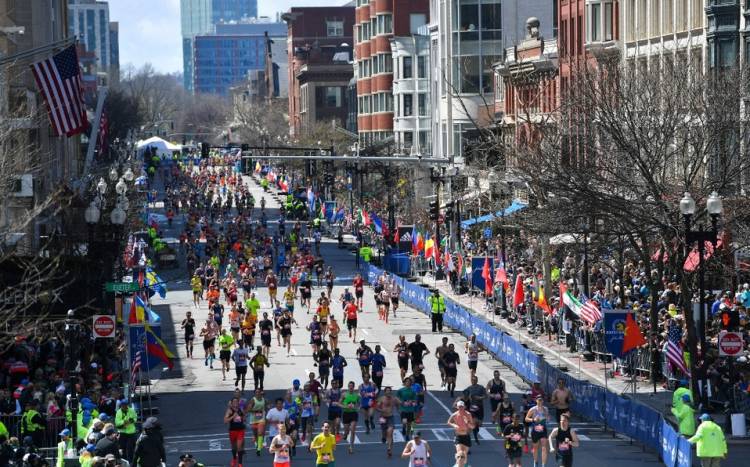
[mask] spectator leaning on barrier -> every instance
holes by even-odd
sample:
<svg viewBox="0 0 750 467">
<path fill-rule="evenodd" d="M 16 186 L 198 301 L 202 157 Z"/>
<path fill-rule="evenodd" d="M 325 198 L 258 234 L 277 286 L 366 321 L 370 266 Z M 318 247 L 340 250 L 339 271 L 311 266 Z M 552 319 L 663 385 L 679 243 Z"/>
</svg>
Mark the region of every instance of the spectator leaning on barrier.
<svg viewBox="0 0 750 467">
<path fill-rule="evenodd" d="M 690 403 L 690 394 L 683 394 L 682 399 L 683 403 L 678 406 L 671 409 L 672 413 L 678 421 L 679 431 L 684 436 L 689 437 L 695 434 L 695 412 Z"/>
<path fill-rule="evenodd" d="M 697 445 L 697 455 L 700 459 L 702 467 L 719 467 L 722 459 L 726 458 L 727 452 L 727 444 L 722 429 L 715 423 L 711 419 L 709 415 L 704 413 L 700 418 L 702 422 L 693 436 L 687 440 L 689 443 Z"/>
</svg>

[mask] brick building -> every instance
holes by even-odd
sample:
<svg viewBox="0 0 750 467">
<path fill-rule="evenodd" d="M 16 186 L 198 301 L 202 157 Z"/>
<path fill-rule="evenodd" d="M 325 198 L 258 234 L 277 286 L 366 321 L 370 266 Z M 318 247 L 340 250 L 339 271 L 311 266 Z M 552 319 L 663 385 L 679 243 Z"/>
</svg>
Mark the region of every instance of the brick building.
<svg viewBox="0 0 750 467">
<path fill-rule="evenodd" d="M 342 7 L 293 7 L 281 17 L 288 25 L 287 45 L 289 69 L 289 114 L 290 136 L 299 138 L 313 123 L 336 121 L 339 126 L 345 126 L 349 109 L 347 88 L 353 76 L 352 49 L 355 10 L 353 2 Z"/>
<path fill-rule="evenodd" d="M 427 0 L 357 0 L 355 34 L 355 68 L 357 75 L 358 127 L 361 143 L 366 144 L 393 136 L 394 122 L 394 95 L 393 90 L 394 68 L 411 77 L 417 64 L 411 57 L 401 57 L 396 62 L 392 56 L 391 39 L 397 37 L 406 40 L 417 33 L 418 28 L 427 24 L 429 12 L 429 4 Z M 413 109 L 412 98 L 415 103 L 417 98 L 409 92 L 399 96 L 402 102 L 396 103 L 395 107 Z M 427 71 L 424 63 L 422 70 Z"/>
</svg>

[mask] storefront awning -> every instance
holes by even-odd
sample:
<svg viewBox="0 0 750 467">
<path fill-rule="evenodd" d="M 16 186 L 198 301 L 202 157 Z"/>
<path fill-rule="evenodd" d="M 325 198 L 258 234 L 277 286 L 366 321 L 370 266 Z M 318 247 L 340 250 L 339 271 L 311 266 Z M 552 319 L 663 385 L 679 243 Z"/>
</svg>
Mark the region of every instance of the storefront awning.
<svg viewBox="0 0 750 467">
<path fill-rule="evenodd" d="M 460 223 L 462 228 L 466 228 L 475 224 L 483 223 L 491 221 L 510 215 L 527 207 L 527 204 L 521 202 L 515 199 L 509 206 L 502 210 L 475 218 L 464 220 Z"/>
</svg>

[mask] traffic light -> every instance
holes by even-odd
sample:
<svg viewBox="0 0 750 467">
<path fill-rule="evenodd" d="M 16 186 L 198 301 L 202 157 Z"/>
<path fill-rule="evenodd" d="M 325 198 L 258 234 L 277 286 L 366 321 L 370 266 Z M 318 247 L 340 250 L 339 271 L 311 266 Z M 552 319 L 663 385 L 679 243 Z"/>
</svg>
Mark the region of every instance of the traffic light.
<svg viewBox="0 0 750 467">
<path fill-rule="evenodd" d="M 210 147 L 208 143 L 204 142 L 202 142 L 201 145 L 201 154 L 202 158 L 208 158 L 209 156 L 209 151 Z"/>
<path fill-rule="evenodd" d="M 430 210 L 430 219 L 434 221 L 436 221 L 439 219 L 440 211 L 439 203 L 436 199 L 435 201 L 430 201 L 429 205 L 430 207 L 429 212 Z"/>
<path fill-rule="evenodd" d="M 324 181 L 327 186 L 333 186 L 334 182 L 334 176 L 330 172 L 326 172 L 324 176 Z"/>
</svg>

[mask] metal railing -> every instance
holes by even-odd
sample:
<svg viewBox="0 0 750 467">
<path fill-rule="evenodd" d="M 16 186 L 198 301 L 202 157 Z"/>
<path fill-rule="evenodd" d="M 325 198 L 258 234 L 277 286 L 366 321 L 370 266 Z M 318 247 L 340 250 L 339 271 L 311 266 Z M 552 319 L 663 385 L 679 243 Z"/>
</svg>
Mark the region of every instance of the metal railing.
<svg viewBox="0 0 750 467">
<path fill-rule="evenodd" d="M 58 435 L 66 426 L 66 421 L 64 417 L 46 417 L 45 422 L 45 426 L 43 436 L 38 436 L 42 443 L 36 447 L 42 448 L 53 447 L 57 445 Z M 0 420 L 5 426 L 9 433 L 9 437 L 16 437 L 21 441 L 26 434 L 22 432 L 21 423 L 22 415 L 0 415 Z"/>
</svg>

